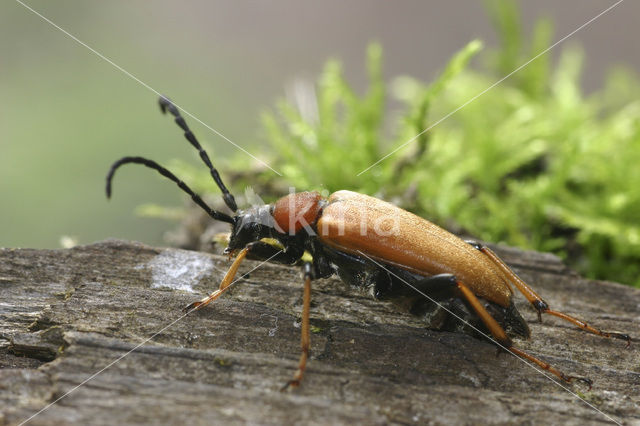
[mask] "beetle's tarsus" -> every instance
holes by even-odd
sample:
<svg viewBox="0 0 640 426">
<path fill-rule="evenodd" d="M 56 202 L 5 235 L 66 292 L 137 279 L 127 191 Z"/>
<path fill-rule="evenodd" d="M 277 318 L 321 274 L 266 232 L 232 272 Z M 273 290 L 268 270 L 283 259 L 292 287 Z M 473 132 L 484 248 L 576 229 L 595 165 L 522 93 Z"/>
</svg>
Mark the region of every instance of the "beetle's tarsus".
<svg viewBox="0 0 640 426">
<path fill-rule="evenodd" d="M 575 376 L 564 376 L 562 377 L 566 382 L 571 383 L 572 379 L 583 383 L 587 385 L 589 389 L 587 390 L 591 391 L 593 383 L 594 382 L 590 379 L 585 377 Z"/>
<path fill-rule="evenodd" d="M 285 385 L 280 388 L 280 392 L 284 392 L 286 391 L 290 388 L 296 388 L 300 386 L 300 381 L 295 379 L 291 379 L 293 380 L 289 380 Z"/>
<path fill-rule="evenodd" d="M 631 336 L 625 333 L 616 332 L 610 331 L 603 331 L 602 333 L 608 337 L 624 340 L 626 340 L 627 344 L 626 347 L 629 348 L 632 340 Z"/>
<path fill-rule="evenodd" d="M 194 311 L 198 310 L 199 306 L 200 308 L 201 303 L 199 300 L 188 305 L 181 310 L 186 314 L 188 314 Z"/>
<path fill-rule="evenodd" d="M 631 342 L 631 338 L 629 334 L 612 331 L 603 331 L 593 327 L 584 321 L 578 319 L 565 313 L 551 310 L 547 309 L 544 313 L 558 317 L 572 323 L 581 329 L 591 333 L 602 337 L 619 339 L 627 341 L 627 347 L 629 347 Z"/>
</svg>

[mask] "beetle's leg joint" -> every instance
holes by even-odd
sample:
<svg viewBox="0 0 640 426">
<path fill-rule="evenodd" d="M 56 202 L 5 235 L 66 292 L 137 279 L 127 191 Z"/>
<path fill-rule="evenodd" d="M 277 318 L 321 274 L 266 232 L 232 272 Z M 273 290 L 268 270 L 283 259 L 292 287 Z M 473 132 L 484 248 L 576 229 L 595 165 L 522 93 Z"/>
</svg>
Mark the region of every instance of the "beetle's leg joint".
<svg viewBox="0 0 640 426">
<path fill-rule="evenodd" d="M 500 337 L 493 335 L 494 338 L 498 344 L 498 351 L 500 352 L 504 350 L 505 351 L 509 350 L 513 345 L 513 342 L 510 337 L 506 336 L 500 338 Z"/>
<path fill-rule="evenodd" d="M 313 272 L 312 263 L 308 262 L 305 262 L 303 265 L 303 276 L 305 280 L 308 279 L 313 279 Z"/>
<path fill-rule="evenodd" d="M 541 314 L 546 312 L 549 310 L 549 306 L 544 300 L 540 299 L 536 300 L 535 299 L 532 303 L 533 307 L 536 309 L 538 317 L 538 321 L 542 323 Z"/>
</svg>

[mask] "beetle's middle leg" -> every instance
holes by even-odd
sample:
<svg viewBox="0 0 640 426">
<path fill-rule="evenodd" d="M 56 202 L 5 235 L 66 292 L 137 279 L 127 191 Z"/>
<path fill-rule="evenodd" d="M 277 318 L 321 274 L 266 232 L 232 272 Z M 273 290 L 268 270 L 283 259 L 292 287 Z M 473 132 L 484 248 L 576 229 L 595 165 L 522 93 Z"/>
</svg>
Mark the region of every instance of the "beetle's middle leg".
<svg viewBox="0 0 640 426">
<path fill-rule="evenodd" d="M 490 314 L 471 290 L 462 282 L 458 280 L 454 275 L 444 274 L 431 277 L 419 282 L 416 288 L 429 285 L 429 280 L 435 280 L 440 287 L 448 281 L 450 286 L 455 288 L 478 316 L 484 324 L 499 345 L 522 358 L 524 358 L 535 363 L 541 368 L 551 373 L 566 382 L 570 382 L 575 379 L 586 383 L 591 387 L 592 381 L 587 378 L 567 375 L 549 364 L 513 346 L 512 342 L 501 325 Z"/>
<path fill-rule="evenodd" d="M 311 257 L 306 251 L 303 257 L 303 270 L 304 282 L 303 303 L 301 327 L 301 353 L 298 368 L 294 374 L 293 379 L 287 382 L 280 390 L 283 391 L 290 387 L 295 387 L 299 386 L 303 377 L 310 350 L 310 306 L 311 292 L 312 266 Z"/>
<path fill-rule="evenodd" d="M 631 339 L 628 334 L 612 331 L 603 331 L 595 328 L 583 321 L 562 312 L 551 310 L 546 302 L 529 286 L 521 279 L 489 248 L 481 244 L 474 241 L 466 241 L 471 245 L 488 257 L 505 275 L 510 282 L 524 295 L 537 311 L 539 321 L 541 321 L 541 314 L 543 313 L 555 316 L 570 322 L 584 330 L 603 337 L 623 339 L 627 341 L 627 346 L 630 345 Z"/>
</svg>

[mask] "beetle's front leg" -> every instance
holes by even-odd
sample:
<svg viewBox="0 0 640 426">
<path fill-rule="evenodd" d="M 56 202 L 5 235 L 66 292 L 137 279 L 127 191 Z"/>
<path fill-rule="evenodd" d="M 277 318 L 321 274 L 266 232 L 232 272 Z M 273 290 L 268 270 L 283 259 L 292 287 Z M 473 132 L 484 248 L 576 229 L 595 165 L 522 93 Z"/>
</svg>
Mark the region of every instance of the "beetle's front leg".
<svg viewBox="0 0 640 426">
<path fill-rule="evenodd" d="M 250 248 L 243 248 L 240 252 L 225 275 L 218 289 L 206 297 L 198 301 L 191 303 L 182 310 L 187 313 L 202 308 L 216 299 L 225 291 L 228 289 L 234 278 L 240 265 L 246 256 Z"/>
<path fill-rule="evenodd" d="M 246 257 L 256 259 L 272 261 L 278 263 L 291 264 L 299 260 L 302 254 L 294 249 L 286 250 L 276 243 L 267 239 L 248 244 L 244 249 L 240 251 L 222 281 L 219 288 L 208 296 L 198 301 L 191 303 L 182 310 L 186 312 L 202 308 L 216 299 L 228 288 L 236 274 L 240 264 Z"/>
<path fill-rule="evenodd" d="M 308 260 L 311 256 L 306 253 L 303 257 L 304 262 L 303 267 L 304 285 L 301 330 L 301 353 L 298 368 L 294 374 L 293 379 L 287 382 L 280 390 L 283 391 L 290 387 L 295 387 L 299 386 L 303 377 L 310 350 L 310 326 L 309 322 L 310 312 L 311 287 L 312 273 L 312 262 Z"/>
</svg>

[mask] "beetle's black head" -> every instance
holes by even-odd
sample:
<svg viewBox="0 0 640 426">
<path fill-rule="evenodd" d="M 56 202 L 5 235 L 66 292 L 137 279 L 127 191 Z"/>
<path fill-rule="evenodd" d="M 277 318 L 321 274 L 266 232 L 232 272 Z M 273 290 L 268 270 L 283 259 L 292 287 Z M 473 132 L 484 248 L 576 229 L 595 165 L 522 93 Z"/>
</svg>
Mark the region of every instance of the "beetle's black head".
<svg viewBox="0 0 640 426">
<path fill-rule="evenodd" d="M 263 238 L 274 238 L 278 233 L 276 230 L 276 224 L 272 214 L 273 210 L 273 205 L 259 205 L 243 211 L 242 210 L 235 216 L 230 239 L 229 244 L 225 252 L 230 253 L 236 250 L 242 249 L 252 242 L 258 241 Z"/>
</svg>

